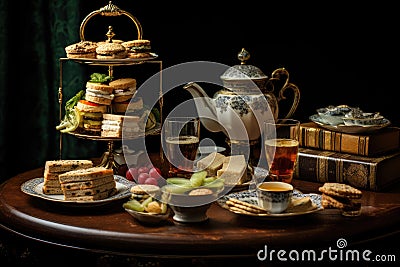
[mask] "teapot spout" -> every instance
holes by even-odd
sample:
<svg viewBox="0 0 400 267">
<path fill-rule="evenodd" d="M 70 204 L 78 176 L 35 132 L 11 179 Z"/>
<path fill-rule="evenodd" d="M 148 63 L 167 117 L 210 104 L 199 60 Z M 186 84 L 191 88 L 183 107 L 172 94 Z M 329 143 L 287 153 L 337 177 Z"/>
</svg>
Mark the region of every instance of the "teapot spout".
<svg viewBox="0 0 400 267">
<path fill-rule="evenodd" d="M 226 131 L 222 125 L 218 121 L 217 113 L 214 101 L 207 94 L 197 83 L 193 82 L 188 82 L 183 88 L 189 92 L 192 96 L 195 103 L 198 114 L 201 122 L 206 129 L 212 132 L 224 132 L 226 135 Z"/>
</svg>

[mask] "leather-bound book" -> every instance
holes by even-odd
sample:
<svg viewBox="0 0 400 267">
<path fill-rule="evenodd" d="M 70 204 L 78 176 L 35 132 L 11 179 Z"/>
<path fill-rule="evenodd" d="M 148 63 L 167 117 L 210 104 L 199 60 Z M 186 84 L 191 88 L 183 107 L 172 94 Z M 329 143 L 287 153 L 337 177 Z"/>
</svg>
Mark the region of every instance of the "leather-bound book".
<svg viewBox="0 0 400 267">
<path fill-rule="evenodd" d="M 299 143 L 300 147 L 311 148 L 330 151 L 366 156 L 375 156 L 384 154 L 400 148 L 400 128 L 389 126 L 379 130 L 370 133 L 356 134 L 351 134 L 332 131 L 319 127 L 316 123 L 312 122 L 301 123 L 300 130 L 301 131 Z"/>
<path fill-rule="evenodd" d="M 400 150 L 380 156 L 374 157 L 369 157 L 345 153 L 319 150 L 320 149 L 299 148 L 298 160 L 294 175 L 295 179 L 317 182 L 335 182 L 346 183 L 358 188 L 373 191 L 384 191 L 392 185 L 400 181 Z"/>
</svg>

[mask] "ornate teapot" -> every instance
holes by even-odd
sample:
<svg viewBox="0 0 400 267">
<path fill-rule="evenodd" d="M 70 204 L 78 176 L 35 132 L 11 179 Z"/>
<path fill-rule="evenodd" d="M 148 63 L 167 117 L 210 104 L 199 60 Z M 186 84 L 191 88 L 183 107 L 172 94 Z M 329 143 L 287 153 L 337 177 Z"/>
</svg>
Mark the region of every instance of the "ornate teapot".
<svg viewBox="0 0 400 267">
<path fill-rule="evenodd" d="M 243 48 L 238 55 L 241 64 L 229 68 L 219 77 L 222 80 L 223 88 L 214 94 L 213 98 L 208 97 L 207 93 L 195 82 L 190 82 L 183 87 L 190 92 L 194 99 L 198 113 L 202 123 L 206 129 L 212 132 L 224 132 L 231 141 L 251 140 L 256 140 L 260 137 L 261 131 L 261 123 L 266 120 L 277 119 L 279 115 L 278 103 L 282 100 L 287 98 L 283 95 L 287 89 L 293 89 L 293 101 L 290 109 L 286 115 L 278 118 L 288 118 L 292 116 L 298 105 L 300 98 L 300 92 L 297 86 L 289 82 L 289 74 L 287 70 L 283 68 L 276 69 L 272 74 L 270 78 L 263 73 L 260 69 L 255 66 L 246 64 L 246 61 L 250 58 L 250 54 Z M 283 85 L 275 95 L 275 86 L 279 83 Z"/>
</svg>

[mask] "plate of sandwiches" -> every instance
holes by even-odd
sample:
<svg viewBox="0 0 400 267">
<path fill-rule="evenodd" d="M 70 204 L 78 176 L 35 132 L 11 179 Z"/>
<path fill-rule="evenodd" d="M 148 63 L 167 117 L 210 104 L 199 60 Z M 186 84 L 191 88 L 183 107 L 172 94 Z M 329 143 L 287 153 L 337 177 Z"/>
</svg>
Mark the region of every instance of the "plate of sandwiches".
<svg viewBox="0 0 400 267">
<path fill-rule="evenodd" d="M 264 219 L 286 219 L 295 217 L 302 215 L 314 213 L 324 209 L 322 206 L 321 201 L 322 195 L 313 193 L 305 194 L 295 189 L 294 189 L 291 202 L 286 210 L 281 213 L 271 214 L 258 205 L 256 191 L 254 190 L 247 190 L 228 194 L 217 200 L 217 202 L 221 207 L 239 215 L 247 216 Z"/>
<path fill-rule="evenodd" d="M 105 204 L 130 197 L 130 187 L 134 184 L 122 176 L 114 174 L 112 169 L 98 166 L 94 166 L 90 160 L 53 160 L 46 163 L 43 177 L 34 178 L 25 182 L 21 186 L 21 191 L 31 196 L 58 203 L 61 203 L 70 206 L 91 207 Z"/>
</svg>

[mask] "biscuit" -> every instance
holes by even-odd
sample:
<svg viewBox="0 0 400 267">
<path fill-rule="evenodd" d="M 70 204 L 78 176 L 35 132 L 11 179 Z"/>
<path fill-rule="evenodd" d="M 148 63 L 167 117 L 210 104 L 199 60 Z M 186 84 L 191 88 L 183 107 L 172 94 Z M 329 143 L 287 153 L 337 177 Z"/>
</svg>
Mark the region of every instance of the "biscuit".
<svg viewBox="0 0 400 267">
<path fill-rule="evenodd" d="M 232 212 L 238 213 L 250 215 L 256 215 L 260 213 L 258 213 L 250 212 L 246 210 L 239 208 L 235 206 L 228 206 L 229 210 L 234 211 Z"/>
<path fill-rule="evenodd" d="M 153 195 L 159 192 L 160 188 L 159 186 L 153 185 L 143 184 L 139 184 L 131 187 L 130 190 L 131 193 L 137 195 L 145 195 L 143 194 Z"/>
<path fill-rule="evenodd" d="M 188 195 L 193 196 L 200 196 L 213 194 L 213 191 L 211 189 L 205 188 L 197 188 L 199 189 L 194 189 L 190 191 Z"/>
<path fill-rule="evenodd" d="M 358 199 L 362 197 L 362 191 L 351 186 L 346 184 L 340 183 L 324 183 L 322 187 L 319 187 L 319 191 L 327 195 L 337 197 L 354 199 Z"/>
<path fill-rule="evenodd" d="M 353 201 L 352 199 L 346 198 L 335 197 L 324 194 L 322 194 L 321 205 L 325 208 L 337 208 L 337 209 L 349 211 L 354 210 L 358 210 L 361 208 L 361 204 L 362 203 Z"/>
<path fill-rule="evenodd" d="M 239 208 L 248 212 L 259 214 L 262 213 L 268 213 L 266 210 L 256 205 L 251 204 L 244 201 L 241 201 L 237 199 L 233 198 L 229 198 L 226 202 L 226 204 L 230 207 L 234 207 Z"/>
</svg>

